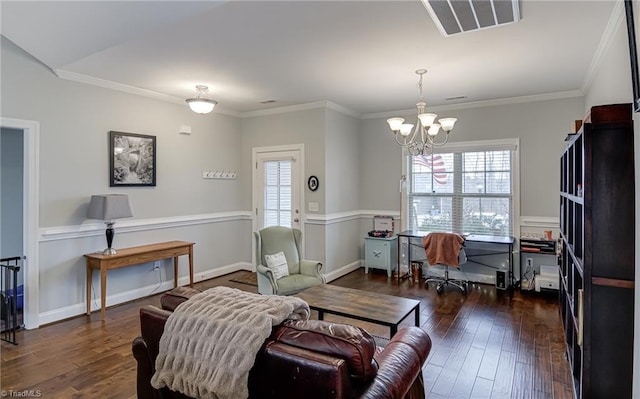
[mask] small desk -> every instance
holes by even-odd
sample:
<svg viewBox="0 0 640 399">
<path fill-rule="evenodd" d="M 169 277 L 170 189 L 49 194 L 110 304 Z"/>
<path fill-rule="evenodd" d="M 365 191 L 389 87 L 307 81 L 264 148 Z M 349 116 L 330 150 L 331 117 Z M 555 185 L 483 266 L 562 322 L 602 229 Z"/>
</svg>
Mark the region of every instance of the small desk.
<svg viewBox="0 0 640 399">
<path fill-rule="evenodd" d="M 101 273 L 101 320 L 105 320 L 106 296 L 106 280 L 107 270 L 110 270 L 140 264 L 146 263 L 168 258 L 174 258 L 174 287 L 177 287 L 178 277 L 178 257 L 182 255 L 188 255 L 189 259 L 189 285 L 193 288 L 193 247 L 194 243 L 182 241 L 171 241 L 162 243 L 146 245 L 121 249 L 114 255 L 104 255 L 100 253 L 85 254 L 86 261 L 87 295 L 87 307 L 86 314 L 90 316 L 91 310 L 92 269 L 99 269 Z"/>
<path fill-rule="evenodd" d="M 474 234 L 470 234 L 464 237 L 466 242 L 470 242 L 484 244 L 493 244 L 508 246 L 505 251 L 492 252 L 475 255 L 471 255 L 467 254 L 468 261 L 490 267 L 495 268 L 497 267 L 489 265 L 477 261 L 473 261 L 471 258 L 478 256 L 483 256 L 503 254 L 508 254 L 508 278 L 509 290 L 513 289 L 514 284 L 513 267 L 513 247 L 515 240 L 513 236 L 495 236 Z M 411 251 L 410 242 L 411 238 L 421 238 L 431 233 L 427 231 L 415 231 L 407 230 L 397 234 L 398 238 L 398 266 L 397 270 L 398 276 L 398 281 L 400 281 L 401 238 L 406 237 L 409 244 L 407 258 L 407 264 L 411 265 Z"/>
</svg>

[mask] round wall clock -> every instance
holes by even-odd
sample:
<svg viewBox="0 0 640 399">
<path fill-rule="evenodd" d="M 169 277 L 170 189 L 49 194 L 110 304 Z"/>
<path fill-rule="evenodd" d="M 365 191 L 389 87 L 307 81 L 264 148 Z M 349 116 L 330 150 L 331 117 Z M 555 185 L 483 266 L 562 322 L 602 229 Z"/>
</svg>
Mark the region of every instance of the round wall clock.
<svg viewBox="0 0 640 399">
<path fill-rule="evenodd" d="M 319 181 L 317 177 L 315 176 L 310 176 L 308 180 L 308 187 L 311 191 L 315 191 L 317 190 L 319 185 Z"/>
</svg>

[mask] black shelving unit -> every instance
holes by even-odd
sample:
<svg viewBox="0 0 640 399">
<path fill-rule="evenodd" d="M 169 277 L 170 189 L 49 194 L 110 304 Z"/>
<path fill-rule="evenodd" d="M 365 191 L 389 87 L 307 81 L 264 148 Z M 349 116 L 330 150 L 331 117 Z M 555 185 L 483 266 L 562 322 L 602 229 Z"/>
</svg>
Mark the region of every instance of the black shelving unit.
<svg viewBox="0 0 640 399">
<path fill-rule="evenodd" d="M 631 118 L 631 103 L 592 107 L 579 132 L 568 137 L 568 142 L 560 163 L 560 225 L 562 245 L 560 268 L 560 309 L 564 323 L 567 354 L 574 380 L 575 396 L 579 398 L 631 398 L 632 390 L 634 324 L 634 306 L 635 208 L 633 122 Z"/>
</svg>

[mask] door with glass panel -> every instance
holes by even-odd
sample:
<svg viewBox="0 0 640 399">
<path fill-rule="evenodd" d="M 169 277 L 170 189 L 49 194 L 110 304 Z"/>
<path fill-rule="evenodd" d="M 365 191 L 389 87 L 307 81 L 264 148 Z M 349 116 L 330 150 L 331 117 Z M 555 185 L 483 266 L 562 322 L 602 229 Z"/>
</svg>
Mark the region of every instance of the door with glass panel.
<svg viewBox="0 0 640 399">
<path fill-rule="evenodd" d="M 256 194 L 255 212 L 257 221 L 257 229 L 273 226 L 280 226 L 301 229 L 300 198 L 300 150 L 290 150 L 288 151 L 273 151 L 257 152 L 255 168 Z"/>
</svg>

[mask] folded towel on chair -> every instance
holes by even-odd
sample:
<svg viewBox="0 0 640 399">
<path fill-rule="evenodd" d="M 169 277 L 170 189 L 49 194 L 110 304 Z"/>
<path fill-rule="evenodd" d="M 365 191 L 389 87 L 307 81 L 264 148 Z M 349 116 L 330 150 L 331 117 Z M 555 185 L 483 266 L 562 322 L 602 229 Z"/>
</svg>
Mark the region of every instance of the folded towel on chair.
<svg viewBox="0 0 640 399">
<path fill-rule="evenodd" d="M 426 253 L 427 260 L 430 265 L 442 264 L 457 267 L 459 266 L 459 254 L 461 247 L 464 242 L 464 238 L 460 235 L 455 233 L 434 232 L 429 234 L 422 239 L 422 243 Z"/>
</svg>

